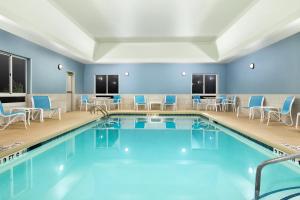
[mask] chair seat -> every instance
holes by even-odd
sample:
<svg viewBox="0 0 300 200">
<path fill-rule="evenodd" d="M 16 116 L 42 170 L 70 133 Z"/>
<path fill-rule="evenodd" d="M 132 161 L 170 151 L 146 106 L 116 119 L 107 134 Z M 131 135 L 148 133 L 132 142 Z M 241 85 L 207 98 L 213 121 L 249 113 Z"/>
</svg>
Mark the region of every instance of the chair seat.
<svg viewBox="0 0 300 200">
<path fill-rule="evenodd" d="M 18 111 L 16 112 L 6 112 L 2 114 L 5 116 L 12 116 L 19 115 L 23 115 L 26 113 L 23 111 Z"/>
</svg>

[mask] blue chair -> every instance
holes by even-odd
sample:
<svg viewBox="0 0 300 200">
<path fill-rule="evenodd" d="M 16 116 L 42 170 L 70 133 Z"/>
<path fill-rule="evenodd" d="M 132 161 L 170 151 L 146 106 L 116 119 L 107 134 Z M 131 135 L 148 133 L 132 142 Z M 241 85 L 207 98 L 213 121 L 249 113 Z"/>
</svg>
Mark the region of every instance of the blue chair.
<svg viewBox="0 0 300 200">
<path fill-rule="evenodd" d="M 197 111 L 199 108 L 199 107 L 204 106 L 207 104 L 207 101 L 204 101 L 200 95 L 193 95 L 192 98 L 192 108 L 196 108 Z"/>
<path fill-rule="evenodd" d="M 216 111 L 218 111 L 218 108 L 221 110 L 219 111 L 224 110 L 224 104 L 227 100 L 227 96 L 223 95 L 222 95 L 220 96 L 219 96 L 214 99 L 208 99 L 211 101 L 208 101 L 206 106 L 206 110 L 208 110 L 209 107 L 211 107 Z"/>
<path fill-rule="evenodd" d="M 249 111 L 249 119 L 254 118 L 254 111 L 257 109 L 261 110 L 262 107 L 264 102 L 264 97 L 262 96 L 250 96 L 248 104 L 248 106 L 239 106 L 237 109 L 237 117 L 239 117 L 239 112 L 240 114 L 241 109 L 244 109 Z"/>
<path fill-rule="evenodd" d="M 121 96 L 119 95 L 114 95 L 112 101 L 110 105 L 117 106 L 118 111 L 119 110 L 121 105 Z"/>
<path fill-rule="evenodd" d="M 144 95 L 138 95 L 134 97 L 134 106 L 137 111 L 139 106 L 144 106 L 146 110 L 147 108 L 147 103 Z"/>
<path fill-rule="evenodd" d="M 4 130 L 5 129 L 15 121 L 16 119 L 21 118 L 24 123 L 25 128 L 27 128 L 26 112 L 5 112 L 2 104 L 0 100 L 0 130 Z M 2 125 L 1 122 L 1 121 L 3 121 Z"/>
<path fill-rule="evenodd" d="M 277 119 L 279 122 L 283 122 L 285 124 L 289 126 L 291 126 L 293 125 L 292 112 L 292 108 L 295 98 L 295 96 L 287 96 L 281 108 L 278 109 L 270 107 L 265 107 L 264 110 L 268 115 L 267 117 L 268 117 L 267 125 L 269 125 L 270 120 L 272 117 Z M 288 122 L 284 122 L 282 118 L 283 116 L 288 117 L 286 118 L 290 120 Z"/>
<path fill-rule="evenodd" d="M 33 96 L 32 99 L 32 107 L 36 109 L 40 109 L 41 111 L 40 110 L 41 119 L 44 119 L 44 115 L 46 111 L 49 114 L 48 117 L 51 118 L 55 115 L 57 115 L 59 120 L 61 120 L 61 108 L 53 108 L 51 104 L 51 100 L 50 100 L 49 96 Z"/>
<path fill-rule="evenodd" d="M 165 110 L 167 106 L 173 106 L 174 109 L 177 110 L 177 97 L 174 95 L 166 95 L 165 98 L 164 102 L 163 106 L 164 104 L 164 108 Z"/>
<path fill-rule="evenodd" d="M 85 106 L 85 111 L 89 110 L 88 109 L 88 106 L 93 104 L 90 102 L 90 97 L 87 95 L 81 95 L 80 100 L 80 111 L 81 111 L 83 106 Z"/>
<path fill-rule="evenodd" d="M 235 112 L 237 111 L 237 106 L 236 108 L 237 104 L 237 96 L 233 96 L 231 97 L 226 99 L 223 103 L 224 110 L 228 110 L 228 106 L 231 106 L 232 107 L 232 111 Z"/>
</svg>

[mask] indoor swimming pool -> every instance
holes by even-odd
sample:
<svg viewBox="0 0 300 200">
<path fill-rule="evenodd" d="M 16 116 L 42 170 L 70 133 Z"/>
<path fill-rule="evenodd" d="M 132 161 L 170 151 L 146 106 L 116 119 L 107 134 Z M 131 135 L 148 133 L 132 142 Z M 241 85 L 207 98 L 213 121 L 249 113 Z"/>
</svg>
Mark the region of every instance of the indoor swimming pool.
<svg viewBox="0 0 300 200">
<path fill-rule="evenodd" d="M 249 200 L 254 198 L 255 169 L 262 161 L 275 157 L 271 150 L 245 138 L 237 133 L 198 116 L 113 116 L 111 117 L 88 124 L 51 141 L 32 149 L 20 157 L 0 166 L 0 200 L 16 199 L 25 200 L 45 199 L 54 200 L 100 199 L 107 200 L 152 200 L 156 199 L 165 200 L 222 200 L 226 199 L 235 200 Z M 266 167 L 263 172 L 261 193 L 266 195 L 263 199 L 295 199 L 300 191 L 299 167 L 290 162 Z"/>
</svg>

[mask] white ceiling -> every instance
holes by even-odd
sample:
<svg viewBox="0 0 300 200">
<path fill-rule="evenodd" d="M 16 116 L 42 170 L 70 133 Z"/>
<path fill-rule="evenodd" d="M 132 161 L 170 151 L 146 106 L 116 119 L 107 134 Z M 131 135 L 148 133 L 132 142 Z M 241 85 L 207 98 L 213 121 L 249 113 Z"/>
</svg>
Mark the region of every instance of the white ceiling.
<svg viewBox="0 0 300 200">
<path fill-rule="evenodd" d="M 300 31 L 300 0 L 294 0 L 172 0 L 28 0 L 24 1 L 16 0 L 0 0 L 0 28 L 84 63 L 145 63 L 184 62 L 203 63 L 226 62 L 280 40 Z"/>
<path fill-rule="evenodd" d="M 253 0 L 120 0 L 50 0 L 53 4 L 65 14 L 77 23 L 92 36 L 96 38 L 149 38 L 156 37 L 160 38 L 179 37 L 194 37 L 215 38 L 221 33 L 240 16 L 242 12 L 250 6 Z"/>
</svg>

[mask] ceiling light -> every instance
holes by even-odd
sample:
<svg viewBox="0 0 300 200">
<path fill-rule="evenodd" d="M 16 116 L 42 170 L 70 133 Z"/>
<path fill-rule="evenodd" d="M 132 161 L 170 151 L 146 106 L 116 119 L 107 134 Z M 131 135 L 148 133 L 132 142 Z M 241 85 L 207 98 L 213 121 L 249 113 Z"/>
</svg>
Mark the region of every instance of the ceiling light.
<svg viewBox="0 0 300 200">
<path fill-rule="evenodd" d="M 186 76 L 186 72 L 182 72 L 181 74 L 182 76 Z"/>
<path fill-rule="evenodd" d="M 250 69 L 254 69 L 255 67 L 255 63 L 251 63 L 249 66 Z"/>
<path fill-rule="evenodd" d="M 129 72 L 125 72 L 125 76 L 129 76 Z"/>
</svg>

